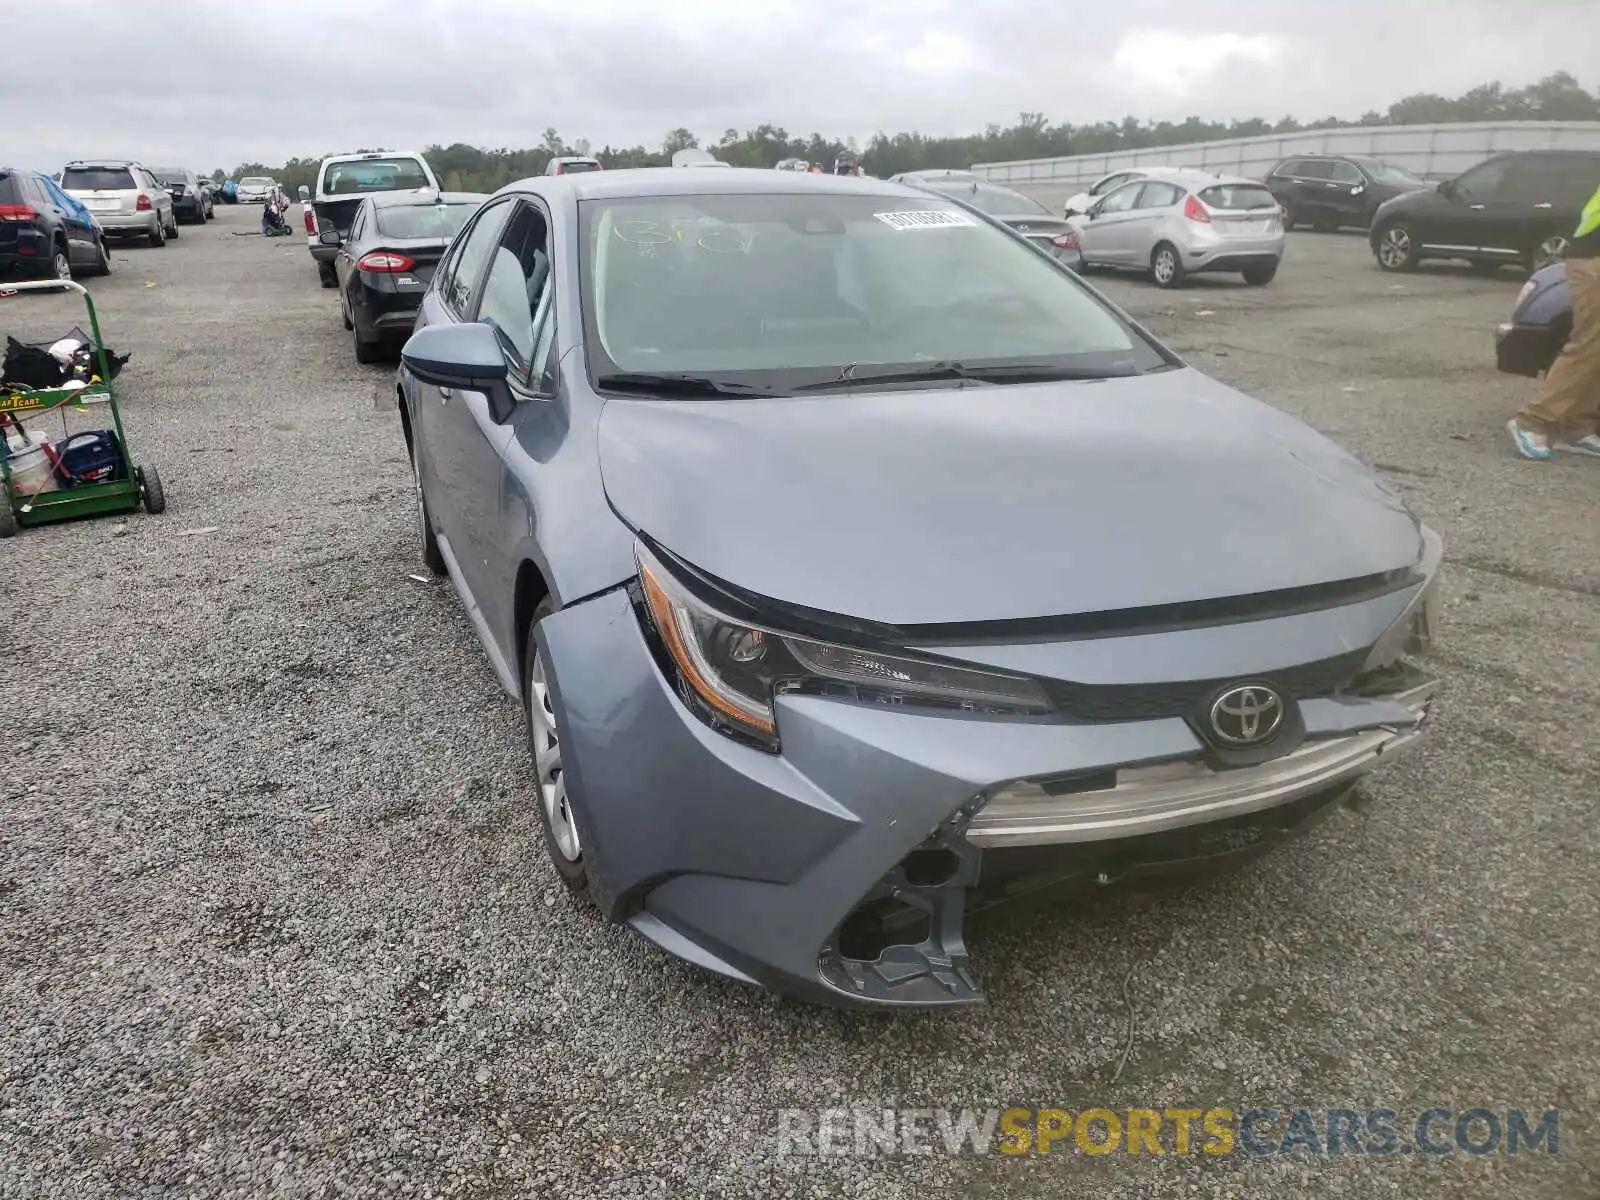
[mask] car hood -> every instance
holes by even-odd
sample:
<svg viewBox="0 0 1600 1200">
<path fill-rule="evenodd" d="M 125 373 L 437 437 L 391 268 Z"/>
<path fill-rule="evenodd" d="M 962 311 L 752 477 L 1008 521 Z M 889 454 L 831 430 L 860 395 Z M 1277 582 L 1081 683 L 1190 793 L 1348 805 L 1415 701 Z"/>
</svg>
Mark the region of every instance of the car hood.
<svg viewBox="0 0 1600 1200">
<path fill-rule="evenodd" d="M 1334 444 L 1287 416 L 1186 368 L 1114 380 L 714 401 L 608 401 L 600 420 L 598 453 L 607 497 L 622 519 L 701 571 L 761 596 L 842 616 L 897 625 L 962 623 L 1087 613 L 1237 596 L 1368 576 L 1415 564 L 1421 548 L 1420 528 L 1401 500 Z"/>
</svg>

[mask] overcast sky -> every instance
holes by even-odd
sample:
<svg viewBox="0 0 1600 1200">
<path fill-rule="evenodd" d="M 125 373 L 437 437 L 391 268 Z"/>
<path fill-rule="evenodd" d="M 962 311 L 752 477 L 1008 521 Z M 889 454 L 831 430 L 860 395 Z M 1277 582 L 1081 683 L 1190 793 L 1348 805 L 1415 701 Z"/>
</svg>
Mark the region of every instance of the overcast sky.
<svg viewBox="0 0 1600 1200">
<path fill-rule="evenodd" d="M 536 145 L 548 125 L 573 142 L 658 145 L 667 129 L 683 124 L 704 138 L 770 121 L 792 132 L 865 137 L 876 131 L 971 132 L 1033 110 L 1072 124 L 1119 118 L 1352 117 L 1419 90 L 1454 94 L 1496 77 L 1513 87 L 1565 68 L 1591 89 L 1600 84 L 1600 0 L 1198 0 L 657 0 L 277 0 L 258 4 L 221 0 L 54 0 L 6 5 L 5 41 L 32 50 L 0 73 L 0 162 L 53 170 L 72 157 L 117 156 L 202 170 L 373 146 L 418 148 L 434 142 L 520 147 Z M 65 37 L 61 56 L 41 50 Z"/>
</svg>

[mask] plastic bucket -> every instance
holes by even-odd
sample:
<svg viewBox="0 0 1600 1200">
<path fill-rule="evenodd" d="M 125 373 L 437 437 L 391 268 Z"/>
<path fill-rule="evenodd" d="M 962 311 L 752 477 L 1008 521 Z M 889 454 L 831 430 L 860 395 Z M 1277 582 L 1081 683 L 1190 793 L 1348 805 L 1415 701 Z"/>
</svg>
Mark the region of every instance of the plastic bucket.
<svg viewBox="0 0 1600 1200">
<path fill-rule="evenodd" d="M 16 495 L 33 495 L 58 489 L 53 463 L 44 451 L 48 441 L 36 441 L 30 434 L 30 446 L 26 449 L 12 452 L 9 463 L 12 489 Z"/>
</svg>

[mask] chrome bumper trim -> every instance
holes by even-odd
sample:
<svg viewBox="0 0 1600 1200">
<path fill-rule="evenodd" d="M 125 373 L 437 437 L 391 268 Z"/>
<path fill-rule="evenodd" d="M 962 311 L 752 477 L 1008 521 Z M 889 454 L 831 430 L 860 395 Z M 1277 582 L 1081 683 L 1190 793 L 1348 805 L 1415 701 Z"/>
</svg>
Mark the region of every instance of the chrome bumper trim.
<svg viewBox="0 0 1600 1200">
<path fill-rule="evenodd" d="M 1052 797 L 1033 783 L 1009 784 L 995 791 L 967 828 L 966 840 L 983 849 L 1106 841 L 1213 822 L 1277 807 L 1357 778 L 1408 747 L 1419 737 L 1439 681 L 1431 680 L 1404 693 L 1385 698 L 1413 712 L 1412 723 L 1374 728 L 1336 737 L 1308 741 L 1290 754 L 1255 767 L 1217 772 L 1194 760 L 1120 769 L 1115 787 Z"/>
</svg>

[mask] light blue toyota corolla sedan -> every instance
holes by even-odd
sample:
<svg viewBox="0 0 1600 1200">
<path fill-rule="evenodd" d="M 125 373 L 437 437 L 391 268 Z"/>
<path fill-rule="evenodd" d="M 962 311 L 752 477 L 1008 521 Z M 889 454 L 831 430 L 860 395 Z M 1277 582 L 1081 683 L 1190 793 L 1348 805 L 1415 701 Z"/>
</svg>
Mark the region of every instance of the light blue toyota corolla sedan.
<svg viewBox="0 0 1600 1200">
<path fill-rule="evenodd" d="M 1441 541 L 1351 457 L 1294 419 L 1202 376 L 1027 239 L 954 199 L 875 180 L 775 172 L 638 170 L 542 177 L 503 188 L 454 240 L 429 287 L 399 373 L 403 432 L 415 470 L 422 558 L 452 582 L 505 690 L 524 704 L 546 854 L 566 883 L 667 950 L 723 975 L 831 1004 L 945 1006 L 980 1000 L 981 964 L 970 962 L 962 927 L 971 912 L 1020 893 L 1231 862 L 1303 827 L 1341 803 L 1361 776 L 1410 745 L 1426 725 L 1435 682 L 1415 660 L 1433 638 Z"/>
</svg>

